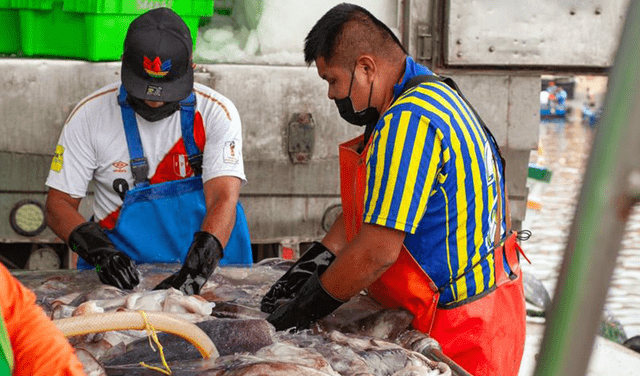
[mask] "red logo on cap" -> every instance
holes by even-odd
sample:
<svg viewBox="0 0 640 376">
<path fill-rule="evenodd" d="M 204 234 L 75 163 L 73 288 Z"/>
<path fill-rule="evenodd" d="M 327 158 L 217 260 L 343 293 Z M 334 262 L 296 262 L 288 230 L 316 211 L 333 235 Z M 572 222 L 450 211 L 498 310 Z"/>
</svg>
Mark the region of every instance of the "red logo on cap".
<svg viewBox="0 0 640 376">
<path fill-rule="evenodd" d="M 157 78 L 161 78 L 167 75 L 167 74 L 171 68 L 171 59 L 167 59 L 165 62 L 161 62 L 160 58 L 156 57 L 152 62 L 148 57 L 144 56 L 143 67 L 147 74 L 152 77 Z"/>
</svg>

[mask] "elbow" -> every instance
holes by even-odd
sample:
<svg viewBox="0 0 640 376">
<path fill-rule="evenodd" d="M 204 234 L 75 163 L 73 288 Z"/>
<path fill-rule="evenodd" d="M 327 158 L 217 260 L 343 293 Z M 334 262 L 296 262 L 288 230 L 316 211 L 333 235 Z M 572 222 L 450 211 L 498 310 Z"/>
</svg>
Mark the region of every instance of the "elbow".
<svg viewBox="0 0 640 376">
<path fill-rule="evenodd" d="M 366 255 L 366 261 L 376 273 L 382 273 L 390 267 L 397 261 L 400 251 L 401 247 L 394 249 L 390 247 L 377 247 L 373 249 L 369 249 Z"/>
</svg>

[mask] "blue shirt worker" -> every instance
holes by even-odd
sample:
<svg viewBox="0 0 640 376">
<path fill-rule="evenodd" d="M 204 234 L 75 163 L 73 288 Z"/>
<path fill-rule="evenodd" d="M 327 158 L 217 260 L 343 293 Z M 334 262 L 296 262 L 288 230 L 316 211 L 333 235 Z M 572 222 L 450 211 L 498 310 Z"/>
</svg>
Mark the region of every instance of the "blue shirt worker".
<svg viewBox="0 0 640 376">
<path fill-rule="evenodd" d="M 212 89 L 194 82 L 193 44 L 189 28 L 177 14 L 168 8 L 158 8 L 140 15 L 129 26 L 124 44 L 120 82 L 107 85 L 80 101 L 68 118 L 60 136 L 46 184 L 50 187 L 46 205 L 48 226 L 80 256 L 79 266 L 95 267 L 101 282 L 129 290 L 140 283 L 136 263 L 183 263 L 182 268 L 155 288 L 173 287 L 189 294 L 198 294 L 218 264 L 252 264 L 249 234 L 243 209 L 238 200 L 241 186 L 246 180 L 243 167 L 241 124 L 237 110 L 231 101 Z M 78 211 L 79 204 L 86 194 L 90 180 L 94 182 L 95 192 L 92 219 L 86 220 Z"/>
<path fill-rule="evenodd" d="M 308 64 L 315 63 L 319 76 L 328 83 L 328 97 L 335 101 L 341 116 L 350 123 L 366 127 L 363 135 L 340 145 L 340 169 L 343 212 L 322 241 L 315 243 L 271 288 L 262 300 L 261 310 L 271 314 L 267 319 L 278 330 L 308 328 L 312 322 L 327 315 L 364 289 L 386 308 L 403 307 L 414 315 L 412 326 L 439 341 L 445 354 L 473 375 L 517 375 L 524 349 L 525 329 L 525 304 L 516 238 L 511 229 L 505 190 L 504 164 L 493 136 L 451 80 L 436 75 L 412 59 L 390 29 L 361 6 L 344 3 L 329 10 L 312 28 L 305 41 L 305 59 Z"/>
</svg>

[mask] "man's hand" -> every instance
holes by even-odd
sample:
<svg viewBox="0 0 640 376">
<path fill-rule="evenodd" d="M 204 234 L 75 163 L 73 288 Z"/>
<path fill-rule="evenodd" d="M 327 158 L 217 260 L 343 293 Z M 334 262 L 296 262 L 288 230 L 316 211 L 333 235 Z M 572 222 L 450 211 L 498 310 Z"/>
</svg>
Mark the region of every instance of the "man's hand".
<svg viewBox="0 0 640 376">
<path fill-rule="evenodd" d="M 333 297 L 323 288 L 316 271 L 301 288 L 297 296 L 279 307 L 266 319 L 279 331 L 293 328 L 296 330 L 301 330 L 309 328 L 310 324 L 318 319 L 328 315 L 344 303 L 344 302 Z"/>
<path fill-rule="evenodd" d="M 294 298 L 300 289 L 316 271 L 319 276 L 326 270 L 336 257 L 326 246 L 319 242 L 315 242 L 278 281 L 276 281 L 262 299 L 260 309 L 264 312 L 269 313 L 273 313 L 276 309 L 281 301 Z"/>
<path fill-rule="evenodd" d="M 69 236 L 69 247 L 91 265 L 96 267 L 99 278 L 102 283 L 107 284 L 123 289 L 133 289 L 139 282 L 139 274 L 136 267 L 135 262 L 122 252 L 118 251 L 99 225 L 94 222 L 85 222 L 74 229 Z"/>
<path fill-rule="evenodd" d="M 191 245 L 182 268 L 176 273 L 168 277 L 154 288 L 154 290 L 165 289 L 172 287 L 177 289 L 188 295 L 199 294 L 202 287 L 205 284 L 223 256 L 223 249 L 219 240 L 213 235 L 203 231 L 195 232 L 194 238 Z"/>
</svg>

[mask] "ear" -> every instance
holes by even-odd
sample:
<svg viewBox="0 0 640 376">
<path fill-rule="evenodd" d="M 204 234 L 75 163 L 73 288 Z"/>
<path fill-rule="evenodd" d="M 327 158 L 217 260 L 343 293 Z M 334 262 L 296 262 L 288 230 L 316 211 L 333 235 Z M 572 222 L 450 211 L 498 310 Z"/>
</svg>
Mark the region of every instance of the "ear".
<svg viewBox="0 0 640 376">
<path fill-rule="evenodd" d="M 357 59 L 356 63 L 357 68 L 362 70 L 361 73 L 364 73 L 368 82 L 371 82 L 374 78 L 377 72 L 377 65 L 375 60 L 372 56 L 368 55 L 362 55 Z"/>
</svg>

